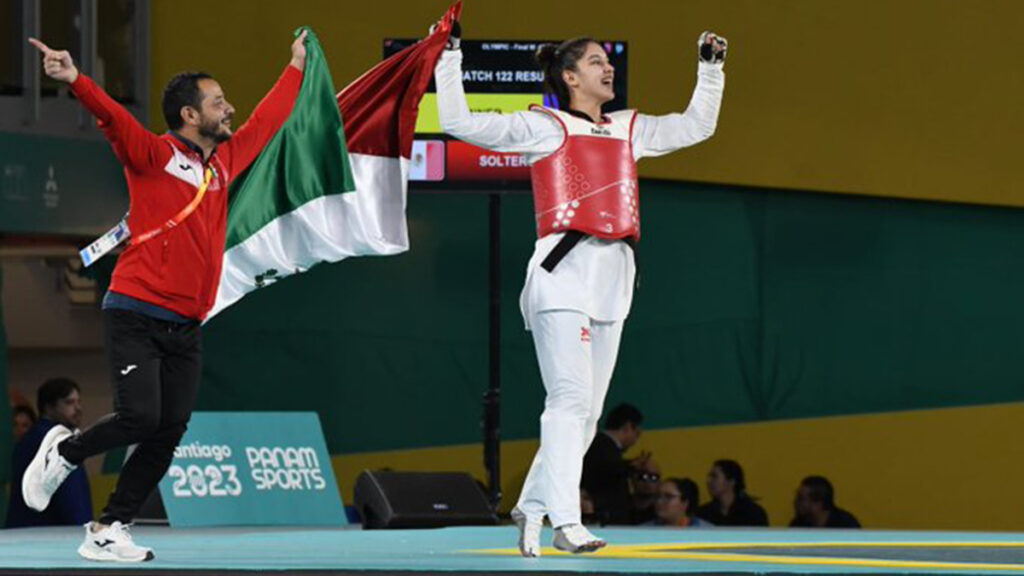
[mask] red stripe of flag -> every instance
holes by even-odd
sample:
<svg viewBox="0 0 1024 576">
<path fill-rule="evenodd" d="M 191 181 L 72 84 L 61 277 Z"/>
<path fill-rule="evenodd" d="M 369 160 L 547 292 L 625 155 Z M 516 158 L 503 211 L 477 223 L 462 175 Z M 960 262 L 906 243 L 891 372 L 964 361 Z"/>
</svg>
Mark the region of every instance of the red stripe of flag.
<svg viewBox="0 0 1024 576">
<path fill-rule="evenodd" d="M 337 97 L 343 121 L 348 151 L 352 153 L 391 157 L 410 157 L 414 131 L 419 105 L 432 77 L 435 66 L 448 40 L 452 25 L 461 15 L 461 0 L 450 7 L 433 33 L 418 43 L 392 56 L 365 73 L 341 91 Z"/>
</svg>

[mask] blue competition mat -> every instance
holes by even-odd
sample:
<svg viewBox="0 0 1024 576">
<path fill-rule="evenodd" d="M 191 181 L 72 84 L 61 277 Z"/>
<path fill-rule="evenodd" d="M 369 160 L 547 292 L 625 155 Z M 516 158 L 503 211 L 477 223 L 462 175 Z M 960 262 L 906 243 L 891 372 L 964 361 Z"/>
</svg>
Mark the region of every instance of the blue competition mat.
<svg viewBox="0 0 1024 576">
<path fill-rule="evenodd" d="M 690 530 L 625 528 L 597 530 L 611 545 L 597 554 L 572 556 L 545 549 L 541 559 L 523 559 L 515 551 L 516 531 L 512 526 L 423 530 L 363 531 L 358 529 L 240 528 L 175 529 L 163 527 L 137 527 L 132 530 L 138 543 L 155 548 L 156 560 L 143 564 L 113 566 L 88 562 L 77 557 L 76 549 L 84 532 L 79 528 L 0 530 L 0 572 L 79 573 L 86 571 L 128 570 L 150 573 L 228 573 L 268 571 L 335 573 L 381 572 L 462 573 L 522 572 L 784 574 L 1024 574 L 1024 534 L 992 533 L 762 530 Z M 550 542 L 550 530 L 546 530 L 545 541 Z"/>
</svg>

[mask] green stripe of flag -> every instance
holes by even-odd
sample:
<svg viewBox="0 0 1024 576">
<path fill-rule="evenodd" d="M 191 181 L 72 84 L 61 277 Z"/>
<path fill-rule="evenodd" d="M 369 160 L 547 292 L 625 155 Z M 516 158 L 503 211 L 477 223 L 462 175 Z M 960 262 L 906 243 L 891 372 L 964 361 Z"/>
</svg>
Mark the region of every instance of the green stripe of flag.
<svg viewBox="0 0 1024 576">
<path fill-rule="evenodd" d="M 289 213 L 310 201 L 329 195 L 355 191 L 355 186 L 347 151 L 344 129 L 335 94 L 333 81 L 317 36 L 306 26 L 296 31 L 296 36 L 304 29 L 308 31 L 306 43 L 307 54 L 303 82 L 291 116 L 251 166 L 231 185 L 225 251 L 241 243 L 275 219 Z"/>
</svg>

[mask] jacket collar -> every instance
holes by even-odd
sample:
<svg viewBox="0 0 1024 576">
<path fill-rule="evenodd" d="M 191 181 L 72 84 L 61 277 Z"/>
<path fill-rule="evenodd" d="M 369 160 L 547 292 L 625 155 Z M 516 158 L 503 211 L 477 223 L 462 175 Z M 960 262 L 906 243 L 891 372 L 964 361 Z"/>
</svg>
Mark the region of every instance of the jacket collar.
<svg viewBox="0 0 1024 576">
<path fill-rule="evenodd" d="M 185 137 L 174 131 L 169 131 L 168 134 L 173 137 L 172 140 L 178 147 L 196 154 L 200 160 L 205 162 L 210 159 L 204 159 L 204 154 L 203 150 L 199 145 Z M 211 160 L 215 154 L 216 156 L 217 149 L 215 147 L 210 156 Z"/>
</svg>

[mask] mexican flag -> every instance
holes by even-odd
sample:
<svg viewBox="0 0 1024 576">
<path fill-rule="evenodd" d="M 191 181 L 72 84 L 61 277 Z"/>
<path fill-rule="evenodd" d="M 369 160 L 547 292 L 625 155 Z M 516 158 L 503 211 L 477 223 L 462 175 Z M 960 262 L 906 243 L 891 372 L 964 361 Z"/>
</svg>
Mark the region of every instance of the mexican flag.
<svg viewBox="0 0 1024 576">
<path fill-rule="evenodd" d="M 410 155 L 418 107 L 462 4 L 452 5 L 432 35 L 374 67 L 336 95 L 324 55 L 316 36 L 310 31 L 306 39 L 307 57 L 302 87 L 290 118 L 250 167 L 231 187 L 223 270 L 215 304 L 207 317 L 207 321 L 252 291 L 323 262 L 335 262 L 354 256 L 399 254 L 410 248 L 405 214 Z"/>
</svg>

